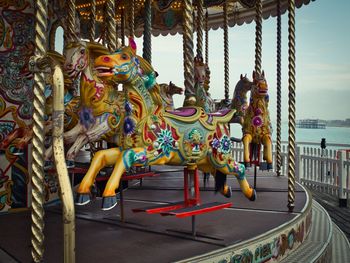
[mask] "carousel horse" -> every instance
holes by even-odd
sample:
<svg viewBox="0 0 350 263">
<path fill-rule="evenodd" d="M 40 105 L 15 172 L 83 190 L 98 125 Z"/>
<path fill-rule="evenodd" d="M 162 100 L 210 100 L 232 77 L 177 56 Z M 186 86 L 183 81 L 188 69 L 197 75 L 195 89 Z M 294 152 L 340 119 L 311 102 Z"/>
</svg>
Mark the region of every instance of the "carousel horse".
<svg viewBox="0 0 350 263">
<path fill-rule="evenodd" d="M 131 40 L 128 47 L 122 47 L 112 54 L 98 57 L 95 61 L 95 67 L 99 77 L 107 83 L 119 83 L 123 85 L 124 110 L 120 118 L 120 131 L 118 135 L 119 147 L 99 151 L 94 156 L 88 171 L 84 177 L 77 190 L 76 204 L 83 205 L 90 202 L 90 190 L 99 171 L 107 165 L 115 165 L 103 193 L 102 210 L 112 209 L 117 203 L 117 197 L 115 192 L 119 185 L 123 173 L 134 166 L 161 165 L 165 164 L 174 165 L 194 165 L 204 172 L 210 172 L 215 175 L 216 189 L 227 197 L 231 197 L 231 189 L 226 183 L 226 176 L 230 174 L 235 175 L 245 196 L 251 200 L 255 200 L 255 190 L 250 187 L 245 175 L 245 170 L 244 166 L 233 160 L 232 149 L 227 123 L 232 117 L 234 111 L 226 111 L 210 114 L 206 114 L 200 107 L 189 107 L 167 112 L 155 105 L 151 95 L 142 78 L 139 74 L 139 67 L 140 59 L 136 55 L 136 44 Z"/>
<path fill-rule="evenodd" d="M 244 151 L 244 161 L 246 165 L 249 165 L 251 161 L 251 153 L 250 149 L 255 148 L 250 144 L 257 145 L 263 145 L 263 158 L 267 163 L 267 169 L 272 169 L 272 147 L 271 132 L 272 132 L 270 119 L 269 117 L 268 104 L 269 100 L 268 91 L 268 86 L 265 77 L 264 72 L 260 75 L 253 71 L 253 82 L 251 92 L 250 103 L 246 111 L 244 118 L 243 127 L 242 127 Z"/>
<path fill-rule="evenodd" d="M 183 89 L 177 86 L 170 81 L 169 84 L 163 83 L 164 84 L 159 84 L 160 90 L 160 94 L 163 104 L 163 108 L 166 110 L 174 110 L 174 106 L 173 95 L 177 94 L 182 95 L 183 91 Z"/>
<path fill-rule="evenodd" d="M 79 120 L 73 128 L 64 133 L 64 138 L 65 144 L 72 144 L 67 153 L 66 159 L 69 167 L 73 167 L 75 157 L 81 148 L 88 142 L 95 142 L 104 139 L 108 139 L 114 135 L 114 130 L 119 120 L 119 108 L 117 99 L 118 97 L 118 92 L 116 88 L 111 86 L 105 87 L 97 78 L 92 65 L 95 58 L 104 54 L 108 54 L 108 50 L 102 45 L 85 41 L 77 41 L 68 44 L 65 48 L 65 57 L 64 70 L 71 79 L 80 79 L 80 109 L 78 113 Z M 52 147 L 49 147 L 45 154 L 45 159 L 47 168 L 51 166 Z"/>
<path fill-rule="evenodd" d="M 231 104 L 231 109 L 237 110 L 236 111 L 232 120 L 230 121 L 233 123 L 238 123 L 242 125 L 243 125 L 244 119 L 245 114 L 248 107 L 247 94 L 247 92 L 251 90 L 252 83 L 245 75 L 244 77 L 241 73 L 240 78 L 240 79 L 236 85 L 234 91 L 233 98 Z"/>
<path fill-rule="evenodd" d="M 206 113 L 209 113 L 214 111 L 214 102 L 210 95 L 208 91 L 209 87 L 209 81 L 208 77 L 210 72 L 208 66 L 204 63 L 202 58 L 198 56 L 196 56 L 194 62 L 194 76 L 195 86 L 194 84 L 195 95 L 196 101 L 195 106 L 202 107 Z"/>
</svg>

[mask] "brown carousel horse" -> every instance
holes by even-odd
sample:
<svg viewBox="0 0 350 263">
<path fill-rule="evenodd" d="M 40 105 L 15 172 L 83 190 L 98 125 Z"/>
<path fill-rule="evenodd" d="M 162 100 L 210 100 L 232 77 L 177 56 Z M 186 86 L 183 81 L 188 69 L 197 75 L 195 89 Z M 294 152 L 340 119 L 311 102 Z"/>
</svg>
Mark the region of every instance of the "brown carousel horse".
<svg viewBox="0 0 350 263">
<path fill-rule="evenodd" d="M 177 94 L 182 95 L 184 89 L 177 86 L 170 81 L 169 84 L 164 84 L 166 83 L 159 84 L 160 90 L 160 94 L 163 104 L 163 108 L 166 110 L 172 110 L 176 109 L 174 107 L 173 95 Z"/>
<path fill-rule="evenodd" d="M 166 164 L 173 165 L 194 165 L 204 172 L 210 172 L 215 175 L 216 189 L 227 197 L 231 197 L 231 189 L 226 183 L 227 174 L 235 175 L 245 196 L 250 200 L 255 200 L 256 192 L 250 187 L 245 175 L 245 167 L 233 160 L 232 149 L 227 122 L 231 119 L 234 112 L 228 110 L 207 115 L 200 107 L 189 107 L 167 112 L 159 105 L 155 105 L 150 92 L 153 88 L 147 88 L 139 72 L 141 58 L 136 57 L 136 45 L 132 40 L 130 46 L 121 48 L 112 54 L 99 57 L 95 61 L 95 67 L 99 77 L 103 78 L 106 85 L 118 83 L 123 84 L 123 106 L 125 110 L 120 117 L 120 126 L 118 135 L 119 147 L 100 151 L 95 154 L 88 171 L 78 188 L 76 203 L 82 205 L 90 202 L 90 190 L 99 171 L 107 165 L 115 165 L 104 191 L 102 209 L 107 210 L 113 208 L 117 203 L 116 190 L 119 186 L 122 174 L 133 166 L 160 165 Z"/>
</svg>

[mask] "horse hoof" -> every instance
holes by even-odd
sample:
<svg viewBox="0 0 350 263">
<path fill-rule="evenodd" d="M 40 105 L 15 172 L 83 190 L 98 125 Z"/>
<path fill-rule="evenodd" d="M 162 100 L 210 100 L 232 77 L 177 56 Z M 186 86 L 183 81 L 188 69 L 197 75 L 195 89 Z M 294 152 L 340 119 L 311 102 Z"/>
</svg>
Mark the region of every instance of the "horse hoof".
<svg viewBox="0 0 350 263">
<path fill-rule="evenodd" d="M 255 201 L 256 199 L 257 193 L 256 195 L 256 191 L 257 190 L 253 189 L 253 193 L 251 197 L 248 199 L 251 201 Z"/>
<path fill-rule="evenodd" d="M 68 169 L 70 168 L 74 168 L 75 166 L 75 162 L 72 160 L 66 160 L 66 165 Z"/>
<path fill-rule="evenodd" d="M 79 192 L 76 196 L 75 204 L 80 206 L 88 204 L 91 201 L 90 194 L 79 194 Z"/>
<path fill-rule="evenodd" d="M 226 198 L 231 198 L 232 194 L 232 188 L 230 187 L 228 187 L 226 193 L 225 191 L 224 195 Z"/>
<path fill-rule="evenodd" d="M 245 161 L 244 166 L 247 168 L 251 167 L 251 163 L 250 162 L 246 162 Z"/>
<path fill-rule="evenodd" d="M 272 163 L 267 163 L 267 170 L 272 170 L 273 168 Z"/>
<path fill-rule="evenodd" d="M 44 166 L 44 170 L 46 171 L 53 168 L 53 162 L 51 161 L 45 161 Z"/>
<path fill-rule="evenodd" d="M 110 210 L 116 206 L 117 204 L 118 199 L 116 195 L 115 196 L 103 197 L 102 204 L 102 210 Z"/>
</svg>

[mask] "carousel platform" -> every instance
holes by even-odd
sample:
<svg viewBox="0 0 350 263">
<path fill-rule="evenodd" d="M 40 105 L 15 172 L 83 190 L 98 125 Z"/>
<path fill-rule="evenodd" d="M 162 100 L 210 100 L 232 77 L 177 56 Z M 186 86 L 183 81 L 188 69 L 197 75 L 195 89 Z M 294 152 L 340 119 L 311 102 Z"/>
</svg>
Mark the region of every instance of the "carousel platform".
<svg viewBox="0 0 350 263">
<path fill-rule="evenodd" d="M 193 222 L 191 217 L 178 218 L 174 216 L 163 216 L 159 214 L 135 213 L 131 210 L 146 207 L 167 205 L 183 200 L 183 173 L 181 169 L 170 167 L 152 167 L 160 176 L 144 178 L 141 186 L 139 180 L 129 181 L 129 189 L 123 191 L 124 203 L 124 223 L 120 219 L 120 209 L 119 205 L 109 211 L 102 211 L 100 197 L 84 207 L 76 207 L 76 262 L 252 262 L 265 262 L 269 261 L 292 262 L 350 262 L 349 244 L 343 233 L 333 224 L 327 213 L 317 202 L 313 201 L 308 191 L 300 185 L 296 186 L 296 200 L 294 212 L 289 214 L 287 207 L 287 177 L 279 177 L 266 173 L 258 174 L 257 185 L 258 199 L 254 202 L 247 200 L 239 190 L 235 178 L 228 179 L 230 185 L 234 187 L 232 196 L 229 200 L 214 192 L 212 179 L 205 188 L 201 181 L 201 199 L 203 204 L 215 202 L 233 202 L 231 207 L 212 212 L 201 214 L 195 217 L 196 236 L 193 236 Z M 0 262 L 31 262 L 31 246 L 30 211 L 0 215 L 1 238 L 0 243 Z M 57 204 L 45 208 L 45 262 L 63 262 L 63 232 L 61 206 Z M 247 178 L 253 184 L 253 175 Z"/>
</svg>

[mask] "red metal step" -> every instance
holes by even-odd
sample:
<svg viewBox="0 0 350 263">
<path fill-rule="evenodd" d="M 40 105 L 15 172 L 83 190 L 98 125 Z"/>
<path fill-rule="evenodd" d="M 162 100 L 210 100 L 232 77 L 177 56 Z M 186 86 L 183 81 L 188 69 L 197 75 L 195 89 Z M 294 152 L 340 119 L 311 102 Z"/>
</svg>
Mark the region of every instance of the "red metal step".
<svg viewBox="0 0 350 263">
<path fill-rule="evenodd" d="M 169 204 L 160 205 L 156 206 L 151 206 L 149 207 L 132 209 L 133 212 L 145 212 L 151 214 L 159 213 L 172 210 L 177 210 L 186 207 L 186 205 L 183 201 Z"/>
<path fill-rule="evenodd" d="M 232 206 L 232 202 L 225 203 L 215 202 L 211 202 L 213 203 L 208 203 L 200 205 L 198 205 L 182 208 L 176 210 L 161 212 L 160 214 L 164 216 L 175 216 L 179 218 L 197 215 L 222 209 L 227 208 Z"/>
</svg>

